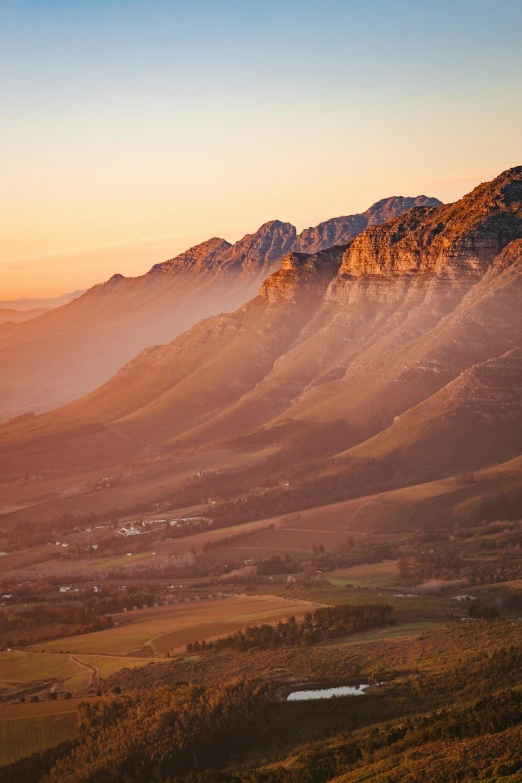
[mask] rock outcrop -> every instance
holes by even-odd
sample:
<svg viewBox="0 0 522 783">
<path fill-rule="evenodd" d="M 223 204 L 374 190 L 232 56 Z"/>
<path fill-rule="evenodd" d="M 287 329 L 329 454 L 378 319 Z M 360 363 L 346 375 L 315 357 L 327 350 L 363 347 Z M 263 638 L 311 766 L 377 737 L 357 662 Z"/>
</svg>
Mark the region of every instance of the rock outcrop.
<svg viewBox="0 0 522 783">
<path fill-rule="evenodd" d="M 338 295 L 339 291 L 350 278 L 365 276 L 386 276 L 394 278 L 429 273 L 450 279 L 469 274 L 482 275 L 506 245 L 522 235 L 522 167 L 516 167 L 505 172 L 490 183 L 484 183 L 458 202 L 434 208 L 415 209 L 385 224 L 371 228 L 359 235 L 350 245 L 343 259 L 334 295 Z"/>
<path fill-rule="evenodd" d="M 272 304 L 281 304 L 287 301 L 297 305 L 304 299 L 322 299 L 330 282 L 336 274 L 342 261 L 345 246 L 335 246 L 324 251 L 312 254 L 298 253 L 293 251 L 283 258 L 281 265 L 281 269 L 269 276 L 263 283 L 258 294 L 265 298 Z"/>
</svg>

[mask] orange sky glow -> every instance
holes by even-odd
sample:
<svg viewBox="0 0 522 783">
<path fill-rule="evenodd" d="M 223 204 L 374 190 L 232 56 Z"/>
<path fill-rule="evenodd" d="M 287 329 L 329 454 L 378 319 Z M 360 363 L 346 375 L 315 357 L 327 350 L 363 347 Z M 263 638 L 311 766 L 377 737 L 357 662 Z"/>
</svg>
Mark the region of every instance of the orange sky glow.
<svg viewBox="0 0 522 783">
<path fill-rule="evenodd" d="M 2 185 L 0 192 L 0 299 L 52 296 L 107 280 L 114 272 L 135 276 L 212 235 L 234 241 L 272 218 L 292 222 L 299 230 L 334 216 L 363 211 L 380 197 L 423 194 L 451 202 L 508 167 L 522 163 L 522 55 L 517 36 L 522 18 L 520 7 L 473 1 L 474 14 L 465 13 L 466 0 L 457 8 L 447 0 L 437 4 L 395 3 L 328 0 L 329 15 L 309 0 L 247 4 L 235 0 L 156 3 L 93 2 L 88 9 L 60 0 L 29 2 L 3 6 L 4 45 L 0 51 L 3 120 L 0 126 Z"/>
</svg>

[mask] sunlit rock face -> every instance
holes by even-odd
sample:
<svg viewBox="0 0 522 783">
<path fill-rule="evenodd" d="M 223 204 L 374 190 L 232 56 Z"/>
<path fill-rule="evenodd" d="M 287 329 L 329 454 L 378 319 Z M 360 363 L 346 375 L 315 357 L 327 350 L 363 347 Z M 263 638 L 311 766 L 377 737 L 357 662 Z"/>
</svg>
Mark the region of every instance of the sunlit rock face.
<svg viewBox="0 0 522 783">
<path fill-rule="evenodd" d="M 278 261 L 278 268 L 262 281 L 258 294 L 232 312 L 204 319 L 165 345 L 149 347 L 126 364 L 109 381 L 81 399 L 50 414 L 5 429 L 3 453 L 29 472 L 51 458 L 57 465 L 134 456 L 150 446 L 166 452 L 189 445 L 204 449 L 264 429 L 279 428 L 282 447 L 299 427 L 331 425 L 340 421 L 349 434 L 338 456 L 342 459 L 389 460 L 409 479 L 427 480 L 454 470 L 471 469 L 522 454 L 522 412 L 518 400 L 522 322 L 522 167 L 511 169 L 450 206 L 416 206 L 405 215 L 367 229 L 346 244 L 308 254 L 290 250 Z M 293 232 L 273 222 L 254 240 L 246 237 L 243 248 L 266 259 L 292 240 Z M 82 434 L 81 427 L 98 427 L 95 443 Z M 54 444 L 51 454 L 34 446 L 45 438 Z"/>
</svg>

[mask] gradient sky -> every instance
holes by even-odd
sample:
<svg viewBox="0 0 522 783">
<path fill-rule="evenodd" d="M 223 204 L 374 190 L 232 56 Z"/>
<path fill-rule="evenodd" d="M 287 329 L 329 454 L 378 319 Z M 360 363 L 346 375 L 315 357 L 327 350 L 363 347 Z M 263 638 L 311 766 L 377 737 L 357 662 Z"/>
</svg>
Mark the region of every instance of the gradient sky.
<svg viewBox="0 0 522 783">
<path fill-rule="evenodd" d="M 0 298 L 52 295 L 102 282 L 116 272 L 133 275 L 214 234 L 232 241 L 273 218 L 291 221 L 300 229 L 333 216 L 361 211 L 383 196 L 428 194 L 451 201 L 508 167 L 522 163 L 522 1 L 516 0 L 92 0 L 0 0 L 0 209 Z"/>
</svg>

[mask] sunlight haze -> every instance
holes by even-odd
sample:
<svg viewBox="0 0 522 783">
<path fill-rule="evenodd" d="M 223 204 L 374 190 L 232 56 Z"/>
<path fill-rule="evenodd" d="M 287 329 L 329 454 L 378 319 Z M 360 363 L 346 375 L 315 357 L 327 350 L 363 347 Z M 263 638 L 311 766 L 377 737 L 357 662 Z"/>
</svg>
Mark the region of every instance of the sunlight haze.
<svg viewBox="0 0 522 783">
<path fill-rule="evenodd" d="M 2 120 L 0 131 L 2 158 L 0 285 L 3 298 L 52 295 L 106 281 L 114 272 L 135 276 L 192 245 L 215 235 L 233 241 L 275 218 L 293 223 L 298 230 L 334 216 L 360 212 L 385 196 L 426 194 L 451 202 L 520 160 L 522 129 L 521 48 L 522 5 L 511 2 L 354 2 L 338 0 L 248 3 L 236 1 L 155 2 L 153 13 L 145 2 L 77 2 L 0 2 L 1 26 Z"/>
</svg>

